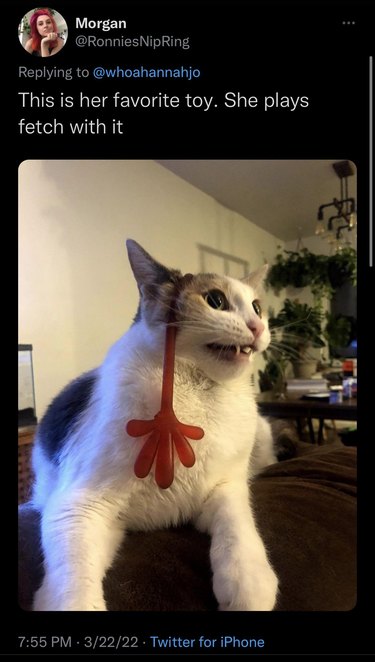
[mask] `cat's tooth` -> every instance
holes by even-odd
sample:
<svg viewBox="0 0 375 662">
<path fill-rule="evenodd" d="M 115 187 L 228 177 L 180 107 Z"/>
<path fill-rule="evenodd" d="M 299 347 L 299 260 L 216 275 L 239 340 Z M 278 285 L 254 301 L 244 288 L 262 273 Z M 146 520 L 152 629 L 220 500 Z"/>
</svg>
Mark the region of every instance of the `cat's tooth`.
<svg viewBox="0 0 375 662">
<path fill-rule="evenodd" d="M 245 354 L 250 354 L 251 352 L 252 351 L 250 346 L 246 346 L 242 348 L 242 352 L 247 353 Z"/>
<path fill-rule="evenodd" d="M 241 348 L 238 344 L 236 347 L 236 356 L 238 356 L 239 355 L 241 351 Z"/>
</svg>

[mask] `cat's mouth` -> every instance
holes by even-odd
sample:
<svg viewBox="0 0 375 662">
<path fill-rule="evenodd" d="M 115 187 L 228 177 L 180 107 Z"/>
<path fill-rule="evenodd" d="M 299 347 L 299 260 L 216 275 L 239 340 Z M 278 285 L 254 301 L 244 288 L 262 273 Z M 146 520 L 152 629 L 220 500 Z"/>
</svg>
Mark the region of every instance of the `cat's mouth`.
<svg viewBox="0 0 375 662">
<path fill-rule="evenodd" d="M 246 359 L 250 357 L 254 350 L 250 345 L 223 345 L 215 343 L 207 344 L 207 347 L 211 352 L 215 354 L 218 359 L 231 360 L 242 359 Z"/>
</svg>

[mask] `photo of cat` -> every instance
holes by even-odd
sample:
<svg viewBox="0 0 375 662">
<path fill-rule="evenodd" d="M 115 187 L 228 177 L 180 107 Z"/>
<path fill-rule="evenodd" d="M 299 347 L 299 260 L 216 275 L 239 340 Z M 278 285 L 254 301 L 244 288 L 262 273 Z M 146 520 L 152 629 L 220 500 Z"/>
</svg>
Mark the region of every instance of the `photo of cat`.
<svg viewBox="0 0 375 662">
<path fill-rule="evenodd" d="M 148 612 L 244 612 L 297 611 L 351 610 L 356 601 L 356 450 L 339 443 L 305 443 L 291 414 L 283 416 L 283 402 L 277 400 L 277 417 L 265 410 L 260 378 L 271 347 L 284 348 L 272 327 L 272 310 L 279 310 L 283 300 L 267 285 L 270 269 L 277 263 L 282 232 L 284 248 L 295 248 L 288 239 L 295 231 L 291 219 L 301 216 L 297 203 L 313 210 L 337 188 L 329 161 L 186 161 L 160 162 L 148 160 L 25 160 L 19 168 L 19 344 L 33 352 L 28 375 L 34 417 L 31 426 L 19 428 L 19 536 L 18 603 L 21 610 L 41 612 Z M 243 184 L 249 176 L 253 185 L 250 198 L 254 214 L 246 216 L 230 203 L 247 191 Z M 310 250 L 320 253 L 321 238 L 305 236 Z M 207 189 L 215 183 L 216 198 L 194 184 L 198 175 Z M 216 177 L 220 177 L 230 208 L 223 205 Z M 312 175 L 323 191 L 305 190 Z M 273 205 L 276 185 L 284 204 Z M 307 286 L 298 296 L 310 303 Z"/>
</svg>

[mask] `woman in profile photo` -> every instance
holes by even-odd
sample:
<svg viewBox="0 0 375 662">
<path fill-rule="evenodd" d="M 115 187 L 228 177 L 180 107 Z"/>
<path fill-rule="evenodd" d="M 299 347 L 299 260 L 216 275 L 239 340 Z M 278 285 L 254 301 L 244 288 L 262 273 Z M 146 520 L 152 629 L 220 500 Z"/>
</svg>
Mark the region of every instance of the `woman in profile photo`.
<svg viewBox="0 0 375 662">
<path fill-rule="evenodd" d="M 27 52 L 31 54 L 43 57 L 48 57 L 54 55 L 62 49 L 65 44 L 64 40 L 59 36 L 55 20 L 53 16 L 48 9 L 38 9 L 30 16 L 30 23 L 31 37 L 24 46 Z"/>
</svg>

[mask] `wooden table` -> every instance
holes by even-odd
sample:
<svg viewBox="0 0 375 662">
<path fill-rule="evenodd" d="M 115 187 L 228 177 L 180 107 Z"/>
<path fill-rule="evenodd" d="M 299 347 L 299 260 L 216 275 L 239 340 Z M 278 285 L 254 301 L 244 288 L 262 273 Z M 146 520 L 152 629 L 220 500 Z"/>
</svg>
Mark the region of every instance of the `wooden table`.
<svg viewBox="0 0 375 662">
<path fill-rule="evenodd" d="M 272 417 L 281 418 L 291 418 L 296 420 L 299 434 L 301 435 L 302 431 L 302 421 L 307 420 L 309 431 L 310 441 L 315 444 L 315 436 L 312 423 L 312 419 L 319 419 L 319 428 L 318 432 L 317 443 L 321 445 L 323 438 L 323 425 L 325 419 L 332 420 L 357 421 L 357 399 L 348 399 L 339 404 L 330 404 L 328 400 L 297 399 L 285 397 L 281 398 L 277 398 L 270 392 L 262 393 L 257 396 L 257 402 L 261 414 Z"/>
</svg>

